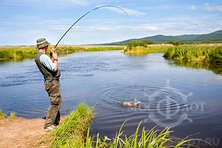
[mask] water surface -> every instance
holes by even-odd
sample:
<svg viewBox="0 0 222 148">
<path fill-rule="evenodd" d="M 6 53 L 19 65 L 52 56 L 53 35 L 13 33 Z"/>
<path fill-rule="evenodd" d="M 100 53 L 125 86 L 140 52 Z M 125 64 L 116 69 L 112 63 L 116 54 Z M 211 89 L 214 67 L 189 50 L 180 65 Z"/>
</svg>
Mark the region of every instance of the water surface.
<svg viewBox="0 0 222 148">
<path fill-rule="evenodd" d="M 139 122 L 142 120 L 142 125 L 149 129 L 156 125 L 160 128 L 171 126 L 177 136 L 182 137 L 188 136 L 193 137 L 203 138 L 213 143 L 219 147 L 222 142 L 222 76 L 207 70 L 189 68 L 173 65 L 163 58 L 163 53 L 153 53 L 142 56 L 128 56 L 123 54 L 119 51 L 107 51 L 103 52 L 83 52 L 75 53 L 59 59 L 59 66 L 62 72 L 61 83 L 61 89 L 63 101 L 61 110 L 62 114 L 67 114 L 79 103 L 84 102 L 95 107 L 96 116 L 93 120 L 91 131 L 94 133 L 100 132 L 102 135 L 113 136 L 119 128 L 123 121 L 127 120 L 125 131 L 128 135 L 134 132 Z M 44 89 L 43 79 L 33 60 L 26 60 L 22 62 L 12 63 L 5 63 L 0 65 L 0 109 L 7 113 L 14 112 L 19 116 L 31 118 L 44 116 L 49 105 L 49 100 L 47 94 Z M 123 101 L 130 101 L 135 99 L 142 102 L 140 108 L 128 108 L 120 106 Z"/>
</svg>

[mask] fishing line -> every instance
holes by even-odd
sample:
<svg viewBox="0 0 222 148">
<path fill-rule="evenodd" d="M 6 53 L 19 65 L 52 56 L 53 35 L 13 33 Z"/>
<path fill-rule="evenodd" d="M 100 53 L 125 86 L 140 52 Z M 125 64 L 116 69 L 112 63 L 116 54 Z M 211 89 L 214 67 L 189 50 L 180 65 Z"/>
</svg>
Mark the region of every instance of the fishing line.
<svg viewBox="0 0 222 148">
<path fill-rule="evenodd" d="M 56 48 L 60 42 L 65 36 L 72 28 L 74 26 L 82 19 L 90 13 L 101 8 L 115 8 L 120 10 L 128 15 L 128 13 L 122 8 L 117 6 L 109 5 L 101 5 L 103 6 L 98 6 L 88 11 L 78 18 L 66 31 L 61 37 L 58 41 L 54 47 L 56 50 Z"/>
</svg>

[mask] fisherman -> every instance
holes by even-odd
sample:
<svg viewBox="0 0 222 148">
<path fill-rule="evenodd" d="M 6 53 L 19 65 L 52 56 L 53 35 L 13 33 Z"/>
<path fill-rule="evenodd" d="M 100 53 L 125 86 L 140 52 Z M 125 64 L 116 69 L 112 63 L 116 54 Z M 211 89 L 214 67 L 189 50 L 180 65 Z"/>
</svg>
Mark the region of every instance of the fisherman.
<svg viewBox="0 0 222 148">
<path fill-rule="evenodd" d="M 44 126 L 44 128 L 46 131 L 50 131 L 55 128 L 56 128 L 57 125 L 59 125 L 60 119 L 60 112 L 59 112 L 62 100 L 60 92 L 60 84 L 59 79 L 61 74 L 58 68 L 58 57 L 55 49 L 53 47 L 50 51 L 50 57 L 46 55 L 46 54 L 49 44 L 46 40 L 45 38 L 41 38 L 37 40 L 37 43 L 38 53 L 36 54 L 35 61 L 40 71 L 44 77 L 45 90 L 46 90 L 49 96 L 50 100 L 50 105 L 48 109 Z"/>
</svg>

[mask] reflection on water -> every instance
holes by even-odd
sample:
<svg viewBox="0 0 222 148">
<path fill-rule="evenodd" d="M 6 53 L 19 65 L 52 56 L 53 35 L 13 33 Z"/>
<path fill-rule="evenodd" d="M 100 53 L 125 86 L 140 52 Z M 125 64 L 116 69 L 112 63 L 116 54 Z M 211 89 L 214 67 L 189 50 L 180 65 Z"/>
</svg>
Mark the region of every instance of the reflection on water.
<svg viewBox="0 0 222 148">
<path fill-rule="evenodd" d="M 222 74 L 222 64 L 215 64 L 205 63 L 189 62 L 173 62 L 169 64 L 175 65 L 187 67 L 198 69 L 206 69 L 211 71 L 217 74 Z"/>
<path fill-rule="evenodd" d="M 105 52 L 87 52 L 75 53 L 60 59 L 59 66 L 62 72 L 61 83 L 61 91 L 63 101 L 61 111 L 63 115 L 69 113 L 75 106 L 81 102 L 85 102 L 90 105 L 95 106 L 96 117 L 93 120 L 91 131 L 93 135 L 98 132 L 102 135 L 113 136 L 119 128 L 123 121 L 127 121 L 126 128 L 124 129 L 127 134 L 132 134 L 135 130 L 139 122 L 142 120 L 142 125 L 149 129 L 156 125 L 160 128 L 170 126 L 177 136 L 183 137 L 188 136 L 202 138 L 220 138 L 222 142 L 222 102 L 221 98 L 222 94 L 221 90 L 222 86 L 221 76 L 206 70 L 189 68 L 169 65 L 169 62 L 162 57 L 163 53 L 153 53 L 148 55 L 138 56 L 131 56 L 125 55 L 119 51 L 107 51 Z M 7 113 L 16 112 L 18 116 L 28 117 L 31 118 L 44 116 L 47 111 L 49 100 L 44 88 L 42 77 L 33 60 L 24 60 L 26 61 L 15 63 L 6 63 L 0 65 L 0 109 Z M 135 99 L 141 102 L 141 106 L 137 108 L 133 107 L 124 107 L 120 104 L 124 101 L 131 101 Z"/>
</svg>

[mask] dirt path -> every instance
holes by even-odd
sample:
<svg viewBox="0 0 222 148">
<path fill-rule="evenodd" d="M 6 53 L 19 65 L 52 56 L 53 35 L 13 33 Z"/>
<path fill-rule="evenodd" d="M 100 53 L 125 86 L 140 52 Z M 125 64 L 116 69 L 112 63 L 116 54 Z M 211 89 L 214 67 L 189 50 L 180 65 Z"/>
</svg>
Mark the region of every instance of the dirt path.
<svg viewBox="0 0 222 148">
<path fill-rule="evenodd" d="M 0 148 L 32 148 L 33 146 L 33 144 L 35 144 L 40 140 L 41 136 L 42 136 L 46 133 L 43 128 L 44 122 L 44 120 L 39 118 L 37 119 L 28 119 L 22 118 L 16 117 L 18 118 L 14 118 L 0 119 Z"/>
</svg>

